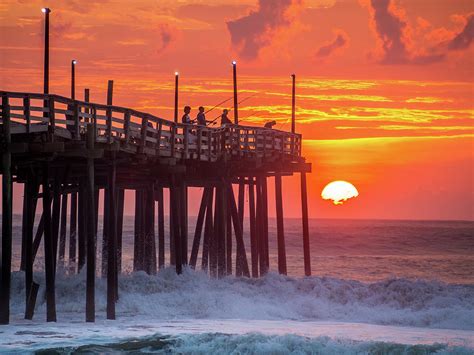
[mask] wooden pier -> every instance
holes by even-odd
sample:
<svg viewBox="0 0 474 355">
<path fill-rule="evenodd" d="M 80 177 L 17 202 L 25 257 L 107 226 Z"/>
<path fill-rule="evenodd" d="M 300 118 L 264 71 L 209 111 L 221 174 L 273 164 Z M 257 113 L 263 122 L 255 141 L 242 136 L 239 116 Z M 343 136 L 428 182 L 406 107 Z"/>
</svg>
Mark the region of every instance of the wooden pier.
<svg viewBox="0 0 474 355">
<path fill-rule="evenodd" d="M 218 128 L 181 124 L 131 109 L 112 105 L 112 92 L 110 84 L 107 104 L 89 103 L 51 94 L 37 94 L 0 91 L 1 102 L 2 204 L 2 240 L 0 284 L 0 324 L 9 324 L 9 318 L 12 242 L 12 216 L 13 182 L 24 184 L 21 270 L 25 272 L 25 318 L 33 319 L 39 285 L 34 281 L 33 264 L 42 239 L 44 254 L 47 321 L 56 321 L 55 277 L 58 265 L 63 266 L 68 253 L 68 272 L 75 273 L 86 267 L 86 322 L 95 321 L 95 278 L 101 275 L 107 279 L 107 319 L 115 319 L 115 305 L 118 299 L 118 275 L 121 271 L 124 190 L 135 190 L 135 220 L 133 268 L 152 274 L 167 265 L 174 265 L 179 275 L 185 266 L 205 270 L 213 277 L 233 276 L 260 277 L 269 271 L 269 247 L 268 212 L 267 179 L 275 178 L 278 258 L 278 273 L 287 274 L 282 193 L 282 177 L 299 173 L 301 177 L 304 270 L 307 276 L 311 273 L 309 247 L 306 176 L 312 168 L 301 155 L 301 135 L 277 130 L 237 125 L 230 125 Z M 203 187 L 203 192 L 194 233 L 188 237 L 188 187 Z M 170 193 L 169 235 L 165 235 L 164 188 Z M 97 227 L 99 215 L 103 216 L 103 243 L 97 246 Z M 250 220 L 250 246 L 244 243 L 244 215 Z M 98 211 L 99 189 L 104 189 L 104 211 Z M 38 202 L 42 205 L 42 218 L 34 223 Z M 96 258 L 99 252 L 102 256 L 99 274 Z M 248 206 L 245 206 L 245 185 L 249 191 Z M 169 240 L 169 250 L 165 250 L 165 239 Z M 201 252 L 201 265 L 196 264 Z M 68 220 L 67 205 L 71 212 Z M 66 238 L 70 247 L 66 251 Z M 66 235 L 68 222 L 70 234 Z"/>
</svg>

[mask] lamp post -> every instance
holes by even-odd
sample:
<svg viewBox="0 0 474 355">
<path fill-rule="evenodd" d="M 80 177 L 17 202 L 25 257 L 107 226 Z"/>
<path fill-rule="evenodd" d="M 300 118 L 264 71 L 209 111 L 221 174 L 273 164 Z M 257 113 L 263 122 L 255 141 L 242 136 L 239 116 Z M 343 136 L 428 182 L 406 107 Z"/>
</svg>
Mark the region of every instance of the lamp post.
<svg viewBox="0 0 474 355">
<path fill-rule="evenodd" d="M 233 81 L 234 101 L 234 123 L 237 124 L 238 124 L 238 106 L 237 87 L 237 71 L 236 67 L 237 63 L 235 60 L 232 62 L 233 70 Z"/>
<path fill-rule="evenodd" d="M 42 11 L 45 15 L 45 20 L 44 43 L 44 94 L 48 94 L 49 92 L 49 14 L 51 13 L 51 9 L 49 8 L 42 8 Z"/>
<path fill-rule="evenodd" d="M 178 123 L 178 86 L 179 78 L 179 74 L 176 70 L 175 75 L 175 92 L 174 111 L 174 122 L 177 123 Z"/>
<path fill-rule="evenodd" d="M 74 58 L 71 62 L 71 99 L 75 100 L 75 67 L 77 63 L 77 62 Z"/>
<path fill-rule="evenodd" d="M 292 112 L 291 129 L 291 133 L 295 134 L 295 74 L 293 74 L 291 75 L 292 79 Z"/>
</svg>

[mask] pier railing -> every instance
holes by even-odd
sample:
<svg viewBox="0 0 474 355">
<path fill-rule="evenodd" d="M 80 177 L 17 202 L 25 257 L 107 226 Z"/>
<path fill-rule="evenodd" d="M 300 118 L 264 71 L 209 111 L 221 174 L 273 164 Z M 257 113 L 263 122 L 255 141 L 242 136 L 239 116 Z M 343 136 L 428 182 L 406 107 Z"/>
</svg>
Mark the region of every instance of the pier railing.
<svg viewBox="0 0 474 355">
<path fill-rule="evenodd" d="M 182 159 L 193 159 L 205 161 L 215 161 L 224 156 L 240 157 L 268 157 L 282 154 L 296 158 L 301 156 L 301 135 L 277 130 L 250 126 L 232 125 L 216 128 L 177 123 L 146 113 L 123 107 L 86 102 L 51 94 L 24 93 L 0 91 L 2 97 L 1 114 L 1 123 L 6 118 L 10 120 L 12 134 L 24 134 L 43 132 L 69 140 L 85 141 L 86 124 L 90 123 L 94 124 L 96 142 L 109 143 L 119 143 L 122 150 L 143 154 Z"/>
</svg>

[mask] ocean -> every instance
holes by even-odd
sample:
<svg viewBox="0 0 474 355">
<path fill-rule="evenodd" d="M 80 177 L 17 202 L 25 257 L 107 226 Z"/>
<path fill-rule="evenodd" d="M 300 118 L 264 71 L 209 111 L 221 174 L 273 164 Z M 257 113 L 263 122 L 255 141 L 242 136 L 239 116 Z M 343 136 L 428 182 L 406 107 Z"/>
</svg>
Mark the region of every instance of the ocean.
<svg viewBox="0 0 474 355">
<path fill-rule="evenodd" d="M 285 233 L 287 250 L 288 276 L 277 275 L 276 228 L 273 218 L 269 224 L 271 273 L 260 279 L 235 278 L 211 279 L 199 270 L 185 269 L 182 275 L 177 276 L 172 268 L 165 268 L 152 277 L 142 272 L 131 273 L 131 264 L 133 253 L 133 217 L 125 217 L 123 272 L 119 279 L 119 297 L 116 322 L 105 320 L 106 282 L 98 277 L 96 284 L 96 324 L 85 323 L 85 273 L 70 275 L 60 268 L 57 278 L 57 323 L 45 323 L 44 278 L 42 271 L 42 246 L 35 265 L 35 279 L 41 286 L 33 322 L 24 320 L 24 274 L 18 271 L 21 233 L 21 216 L 14 216 L 14 271 L 12 283 L 12 324 L 0 327 L 0 352 L 11 353 L 35 352 L 40 353 L 203 353 L 340 354 L 404 353 L 413 354 L 474 353 L 474 222 L 452 221 L 310 220 L 312 277 L 303 276 L 301 220 L 285 219 Z M 189 228 L 189 247 L 192 243 L 194 221 L 191 217 Z M 247 232 L 245 238 L 247 249 L 249 244 Z"/>
</svg>

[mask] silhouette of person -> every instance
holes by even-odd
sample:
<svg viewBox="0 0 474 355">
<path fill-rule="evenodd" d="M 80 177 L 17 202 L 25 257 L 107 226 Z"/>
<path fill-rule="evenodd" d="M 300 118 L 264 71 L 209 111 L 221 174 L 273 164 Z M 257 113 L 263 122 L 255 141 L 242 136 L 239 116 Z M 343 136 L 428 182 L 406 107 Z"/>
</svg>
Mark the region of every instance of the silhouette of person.
<svg viewBox="0 0 474 355">
<path fill-rule="evenodd" d="M 270 121 L 266 123 L 265 122 L 264 128 L 267 128 L 272 129 L 273 126 L 276 125 L 276 121 L 272 120 L 274 121 Z"/>
<path fill-rule="evenodd" d="M 224 126 L 228 124 L 232 124 L 232 122 L 228 117 L 228 110 L 226 109 L 224 109 L 222 114 L 221 117 L 221 126 Z"/>
<path fill-rule="evenodd" d="M 187 124 L 191 124 L 192 122 L 190 118 L 191 107 L 189 106 L 185 106 L 184 109 L 184 115 L 182 117 L 182 123 Z"/>
<path fill-rule="evenodd" d="M 206 126 L 206 119 L 204 111 L 204 107 L 200 106 L 198 110 L 199 110 L 198 114 L 196 118 L 197 124 L 201 126 Z"/>
</svg>

